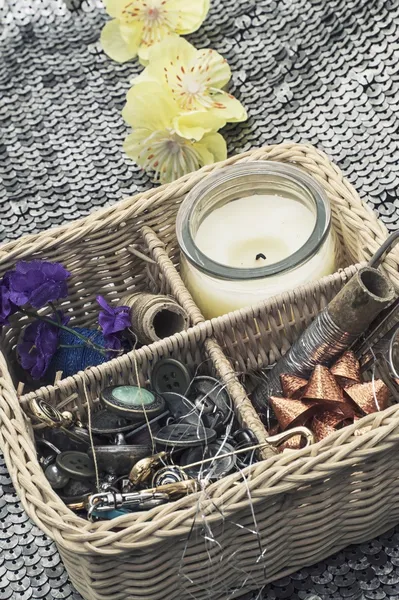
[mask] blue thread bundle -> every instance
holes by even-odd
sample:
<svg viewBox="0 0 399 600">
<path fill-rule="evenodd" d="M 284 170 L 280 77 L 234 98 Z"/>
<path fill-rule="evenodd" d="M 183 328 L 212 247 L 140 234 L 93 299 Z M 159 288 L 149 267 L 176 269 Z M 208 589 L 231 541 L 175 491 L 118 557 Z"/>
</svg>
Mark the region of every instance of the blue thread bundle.
<svg viewBox="0 0 399 600">
<path fill-rule="evenodd" d="M 105 362 L 110 359 L 71 333 L 63 330 L 60 330 L 59 345 L 77 346 L 73 348 L 58 348 L 47 370 L 45 377 L 49 383 L 53 383 L 55 376 L 58 371 L 62 371 L 62 378 L 70 376 L 90 366 L 96 366 Z M 107 348 L 107 344 L 101 331 L 85 328 L 72 328 L 72 329 L 100 347 Z"/>
</svg>

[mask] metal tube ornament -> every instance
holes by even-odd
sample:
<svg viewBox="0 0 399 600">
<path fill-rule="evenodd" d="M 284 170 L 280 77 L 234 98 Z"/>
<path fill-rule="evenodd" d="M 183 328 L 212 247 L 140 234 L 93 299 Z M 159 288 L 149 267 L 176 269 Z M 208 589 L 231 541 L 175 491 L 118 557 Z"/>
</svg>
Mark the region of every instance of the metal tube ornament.
<svg viewBox="0 0 399 600">
<path fill-rule="evenodd" d="M 270 396 L 281 396 L 283 393 L 280 376 L 284 374 L 294 375 L 298 377 L 307 378 L 318 364 L 329 366 L 348 348 L 353 344 L 360 334 L 364 332 L 384 308 L 394 300 L 396 295 L 392 284 L 380 271 L 371 267 L 364 267 L 358 271 L 303 333 L 286 354 L 267 374 L 267 378 L 256 387 L 252 397 L 255 405 L 261 414 L 264 409 L 264 404 Z"/>
</svg>

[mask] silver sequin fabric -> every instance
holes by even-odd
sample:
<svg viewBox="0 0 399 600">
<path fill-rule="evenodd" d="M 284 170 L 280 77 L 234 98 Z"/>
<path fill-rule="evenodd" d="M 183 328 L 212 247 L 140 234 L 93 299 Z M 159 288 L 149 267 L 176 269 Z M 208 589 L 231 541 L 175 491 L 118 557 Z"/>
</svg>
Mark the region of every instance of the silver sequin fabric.
<svg viewBox="0 0 399 600">
<path fill-rule="evenodd" d="M 289 141 L 311 143 L 328 154 L 390 230 L 398 228 L 399 192 L 399 94 L 399 0 L 212 0 L 211 12 L 200 30 L 188 38 L 197 48 L 212 47 L 227 57 L 233 73 L 230 90 L 246 107 L 250 116 L 245 124 L 229 125 L 224 130 L 230 155 L 265 145 Z M 130 78 L 142 70 L 135 61 L 120 66 L 106 57 L 99 46 L 99 34 L 107 17 L 100 2 L 93 0 L 4 0 L 0 5 L 0 241 L 10 240 L 82 217 L 102 206 L 111 205 L 126 196 L 151 188 L 151 178 L 123 155 L 122 142 L 128 130 L 120 115 Z M 266 586 L 259 594 L 246 596 L 258 600 L 290 599 L 295 600 L 399 600 L 399 528 L 365 544 L 349 548 L 323 562 Z M 4 462 L 0 456 L 0 600 L 28 600 L 32 598 L 82 600 L 69 581 L 54 544 L 28 519 L 15 493 Z"/>
</svg>

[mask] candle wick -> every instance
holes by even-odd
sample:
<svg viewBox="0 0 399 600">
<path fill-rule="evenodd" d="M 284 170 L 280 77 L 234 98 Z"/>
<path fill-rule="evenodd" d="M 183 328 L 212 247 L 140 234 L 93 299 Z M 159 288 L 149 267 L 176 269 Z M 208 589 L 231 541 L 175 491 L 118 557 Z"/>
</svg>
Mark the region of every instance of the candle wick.
<svg viewBox="0 0 399 600">
<path fill-rule="evenodd" d="M 256 256 L 256 260 L 259 260 L 261 258 L 265 260 L 266 260 L 266 256 L 262 253 L 258 253 Z"/>
</svg>

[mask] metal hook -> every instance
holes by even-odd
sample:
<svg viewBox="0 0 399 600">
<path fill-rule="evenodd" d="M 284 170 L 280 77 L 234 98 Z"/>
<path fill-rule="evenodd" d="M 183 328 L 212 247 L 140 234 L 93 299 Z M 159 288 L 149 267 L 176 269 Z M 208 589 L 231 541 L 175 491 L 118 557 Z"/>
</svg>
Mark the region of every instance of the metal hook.
<svg viewBox="0 0 399 600">
<path fill-rule="evenodd" d="M 287 431 L 268 437 L 266 440 L 268 444 L 274 447 L 278 447 L 279 446 L 288 440 L 297 435 L 305 438 L 306 442 L 305 448 L 315 443 L 315 437 L 312 431 L 306 427 L 302 426 L 298 426 Z"/>
</svg>

